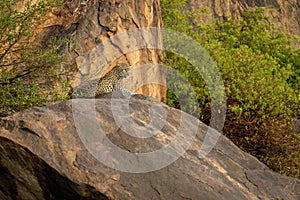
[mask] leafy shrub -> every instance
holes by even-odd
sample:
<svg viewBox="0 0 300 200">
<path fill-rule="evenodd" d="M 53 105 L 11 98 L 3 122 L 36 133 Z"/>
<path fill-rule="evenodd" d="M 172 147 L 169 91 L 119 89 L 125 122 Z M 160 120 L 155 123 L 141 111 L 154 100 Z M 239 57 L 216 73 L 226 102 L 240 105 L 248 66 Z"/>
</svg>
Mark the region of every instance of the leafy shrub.
<svg viewBox="0 0 300 200">
<path fill-rule="evenodd" d="M 296 169 L 300 167 L 299 163 L 288 169 L 284 173 L 283 168 L 278 167 L 286 153 L 300 141 L 299 137 L 295 136 L 288 137 L 290 129 L 289 124 L 293 119 L 293 112 L 299 109 L 300 101 L 299 82 L 300 78 L 299 69 L 300 50 L 296 49 L 292 44 L 299 47 L 299 39 L 281 31 L 269 22 L 268 18 L 264 16 L 264 9 L 255 9 L 245 11 L 240 18 L 230 19 L 224 22 L 216 21 L 210 24 L 202 24 L 197 21 L 204 13 L 197 10 L 193 12 L 185 9 L 186 1 L 178 1 L 162 0 L 162 7 L 164 26 L 174 29 L 191 37 L 208 51 L 217 64 L 223 79 L 227 96 L 227 109 L 225 125 L 223 132 L 241 148 L 253 154 L 266 163 L 272 168 L 282 173 L 299 177 L 300 173 Z M 175 68 L 191 83 L 199 101 L 200 119 L 208 125 L 211 114 L 209 93 L 201 76 L 193 71 L 193 67 L 185 60 L 179 56 L 166 52 L 166 64 Z M 177 100 L 172 93 L 168 93 L 168 104 L 180 108 Z M 285 144 L 278 142 L 284 138 Z M 278 146 L 278 151 L 274 151 L 274 146 Z M 290 141 L 294 146 L 287 146 Z M 299 151 L 293 155 L 300 155 Z"/>
<path fill-rule="evenodd" d="M 35 32 L 34 28 L 39 26 L 45 18 L 47 12 L 55 6 L 59 5 L 57 0 L 42 0 L 37 3 L 28 2 L 23 9 L 17 9 L 18 4 L 11 0 L 0 0 L 0 62 L 0 94 L 1 98 L 0 107 L 0 115 L 3 116 L 34 106 L 41 105 L 48 101 L 54 101 L 60 99 L 64 99 L 66 96 L 65 86 L 68 84 L 66 80 L 62 75 L 65 71 L 62 65 L 63 58 L 58 53 L 58 47 L 55 45 L 50 45 L 47 47 L 40 47 L 31 40 L 34 36 Z M 59 84 L 62 87 L 58 88 Z"/>
</svg>

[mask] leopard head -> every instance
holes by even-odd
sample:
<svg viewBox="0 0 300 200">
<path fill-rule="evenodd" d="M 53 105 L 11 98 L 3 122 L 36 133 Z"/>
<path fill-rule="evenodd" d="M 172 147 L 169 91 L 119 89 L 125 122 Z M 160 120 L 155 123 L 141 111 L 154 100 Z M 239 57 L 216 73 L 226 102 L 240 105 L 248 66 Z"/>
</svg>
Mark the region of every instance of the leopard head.
<svg viewBox="0 0 300 200">
<path fill-rule="evenodd" d="M 120 78 L 125 78 L 129 76 L 128 71 L 129 73 L 130 67 L 130 65 L 126 63 L 121 63 L 117 64 L 114 68 L 114 70 L 118 73 Z"/>
</svg>

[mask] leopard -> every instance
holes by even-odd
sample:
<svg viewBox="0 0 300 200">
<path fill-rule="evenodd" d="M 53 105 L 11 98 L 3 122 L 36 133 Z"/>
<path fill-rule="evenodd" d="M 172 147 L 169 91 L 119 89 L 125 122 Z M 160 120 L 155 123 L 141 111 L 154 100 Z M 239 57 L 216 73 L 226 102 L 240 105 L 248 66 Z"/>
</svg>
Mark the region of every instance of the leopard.
<svg viewBox="0 0 300 200">
<path fill-rule="evenodd" d="M 125 96 L 129 96 L 134 94 L 136 94 L 126 89 L 123 80 L 129 76 L 128 72 L 130 68 L 129 64 L 123 63 L 119 63 L 111 70 L 102 77 L 103 78 L 85 81 L 80 85 L 79 86 L 72 89 L 71 94 L 72 94 L 72 98 L 101 98 L 103 95 L 108 94 L 114 92 L 120 92 Z"/>
</svg>

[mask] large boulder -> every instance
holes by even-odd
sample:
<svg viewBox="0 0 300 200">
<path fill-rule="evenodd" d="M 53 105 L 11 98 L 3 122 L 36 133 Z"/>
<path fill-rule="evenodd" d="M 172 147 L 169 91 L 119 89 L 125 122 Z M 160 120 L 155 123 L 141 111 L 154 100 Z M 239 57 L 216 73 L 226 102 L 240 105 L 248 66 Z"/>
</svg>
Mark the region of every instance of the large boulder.
<svg viewBox="0 0 300 200">
<path fill-rule="evenodd" d="M 171 108 L 156 100 L 139 95 L 135 95 L 128 101 L 124 99 L 77 99 L 62 102 L 50 103 L 43 107 L 37 107 L 0 119 L 0 199 L 98 199 L 196 199 L 214 200 L 231 199 L 244 200 L 255 199 L 300 199 L 300 180 L 287 177 L 274 172 L 252 156 L 242 151 L 224 136 L 220 135 L 214 147 L 209 154 L 203 157 L 199 157 L 199 151 L 207 134 L 217 134 L 200 121 L 193 117 L 176 109 Z M 167 149 L 173 142 L 172 148 L 160 154 L 156 152 Z M 142 156 L 154 154 L 148 159 Z"/>
</svg>

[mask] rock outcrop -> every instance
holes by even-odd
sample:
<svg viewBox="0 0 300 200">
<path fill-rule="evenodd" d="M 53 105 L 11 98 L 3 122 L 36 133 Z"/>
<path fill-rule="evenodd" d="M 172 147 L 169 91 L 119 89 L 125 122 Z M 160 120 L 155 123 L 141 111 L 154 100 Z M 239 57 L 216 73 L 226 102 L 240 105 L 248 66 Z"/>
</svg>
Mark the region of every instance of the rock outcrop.
<svg viewBox="0 0 300 200">
<path fill-rule="evenodd" d="M 176 109 L 171 108 L 156 100 L 139 95 L 135 95 L 129 100 L 128 116 L 124 111 L 127 104 L 123 104 L 127 100 L 115 99 L 76 99 L 63 102 L 50 103 L 43 107 L 37 107 L 0 119 L 0 199 L 90 199 L 138 199 L 169 199 L 222 200 L 235 199 L 239 200 L 260 199 L 284 199 L 295 200 L 300 199 L 300 180 L 286 177 L 272 171 L 255 158 L 239 149 L 225 137 L 221 135 L 211 152 L 205 158 L 199 158 L 198 152 L 204 140 L 208 127 L 195 118 Z M 156 153 L 176 141 L 170 150 L 160 154 Z M 143 159 L 150 151 L 154 156 L 149 159 Z M 191 145 L 185 146 L 190 141 Z"/>
<path fill-rule="evenodd" d="M 264 0 L 266 1 L 258 0 L 201 0 L 203 1 L 195 0 L 191 0 L 190 5 L 193 9 L 198 8 L 206 8 L 211 14 L 204 20 L 209 20 L 209 18 L 217 18 L 222 20 L 226 20 L 227 18 L 240 16 L 241 12 L 247 8 L 256 7 L 262 7 L 264 8 L 269 7 L 274 9 L 267 13 L 271 20 L 273 22 L 280 27 L 284 29 L 293 34 L 300 36 L 300 2 L 297 0 L 288 0 L 290 1 L 282 0 Z"/>
<path fill-rule="evenodd" d="M 50 41 L 49 38 L 56 38 L 59 40 L 67 40 L 69 44 L 61 49 L 63 54 L 67 55 L 71 55 L 71 60 L 75 60 L 79 70 L 75 76 L 73 86 L 77 86 L 84 80 L 92 78 L 99 78 L 111 69 L 117 62 L 129 63 L 133 68 L 147 64 L 156 64 L 161 63 L 161 50 L 146 47 L 138 49 L 132 48 L 132 44 L 140 43 L 138 39 L 131 36 L 129 31 L 152 27 L 162 28 L 162 20 L 159 0 L 146 1 L 132 0 L 74 0 L 72 1 L 64 1 L 63 5 L 49 13 L 48 19 L 39 29 L 39 33 L 36 38 L 36 42 L 40 44 L 46 44 Z M 147 72 L 134 74 L 134 80 L 129 81 L 129 88 L 135 88 L 137 93 L 143 94 L 154 97 L 162 101 L 166 101 L 166 87 L 154 83 L 148 85 L 147 80 L 151 77 L 157 82 L 165 84 L 165 75 L 153 68 L 149 68 Z M 160 43 L 162 38 L 160 34 L 154 35 L 153 36 L 145 34 L 141 30 L 142 39 L 156 41 L 153 43 Z M 123 35 L 121 40 L 115 38 L 116 35 Z M 141 87 L 137 83 L 146 83 Z"/>
</svg>

